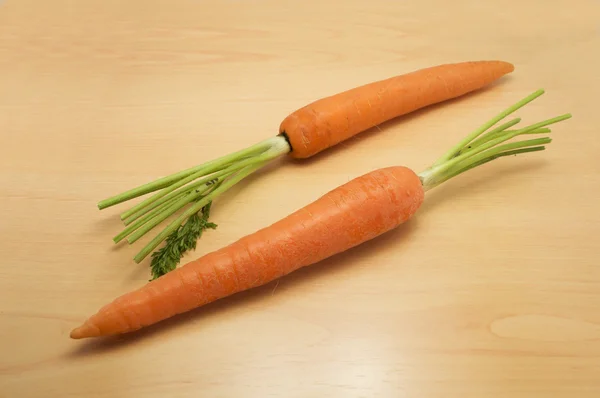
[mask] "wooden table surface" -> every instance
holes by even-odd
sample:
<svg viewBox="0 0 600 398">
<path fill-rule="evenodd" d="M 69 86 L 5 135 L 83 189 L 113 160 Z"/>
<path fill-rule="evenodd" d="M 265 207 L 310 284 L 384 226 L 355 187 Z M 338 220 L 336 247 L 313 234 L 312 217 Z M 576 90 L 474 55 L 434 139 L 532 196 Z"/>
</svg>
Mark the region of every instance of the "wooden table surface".
<svg viewBox="0 0 600 398">
<path fill-rule="evenodd" d="M 3 0 L 0 11 L 0 397 L 463 397 L 598 397 L 600 393 L 600 263 L 598 259 L 600 228 L 600 131 L 595 123 L 600 91 L 600 3 L 595 0 L 566 1 L 340 1 L 61 0 Z M 126 205 L 98 211 L 98 200 L 145 182 L 247 146 L 272 135 L 285 115 L 313 100 L 367 82 L 441 63 L 481 59 L 502 59 L 514 63 L 516 72 L 488 89 L 381 126 L 307 161 L 284 159 L 214 202 L 211 219 L 220 226 L 205 235 L 185 261 L 217 249 L 277 220 L 354 177 L 379 167 L 402 164 L 420 171 L 464 135 L 508 105 L 541 87 L 547 93 L 518 113 L 528 123 L 571 111 L 574 118 L 555 126 L 548 151 L 492 162 L 429 192 L 417 217 L 402 227 L 360 247 L 258 289 L 231 297 L 144 331 L 116 339 L 75 341 L 68 338 L 69 331 L 107 302 L 149 280 L 148 260 L 136 265 L 131 259 L 142 245 L 113 245 L 111 238 L 122 228 L 116 216 Z"/>
</svg>

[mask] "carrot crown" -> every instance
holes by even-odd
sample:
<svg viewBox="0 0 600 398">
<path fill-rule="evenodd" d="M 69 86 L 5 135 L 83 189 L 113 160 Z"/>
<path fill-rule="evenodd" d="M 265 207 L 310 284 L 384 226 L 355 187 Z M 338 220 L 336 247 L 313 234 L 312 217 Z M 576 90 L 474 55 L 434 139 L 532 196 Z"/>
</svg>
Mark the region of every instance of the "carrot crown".
<svg viewBox="0 0 600 398">
<path fill-rule="evenodd" d="M 189 206 L 171 222 L 135 256 L 134 260 L 139 263 L 172 234 L 176 234 L 183 223 L 199 212 L 207 211 L 213 199 L 220 195 L 242 180 L 266 165 L 272 160 L 289 152 L 290 147 L 285 137 L 278 135 L 242 150 L 162 178 L 101 201 L 97 204 L 100 210 L 152 192 L 158 192 L 125 211 L 120 216 L 127 227 L 112 239 L 116 244 L 126 238 L 130 244 L 136 241 L 169 217 L 184 207 Z M 196 224 L 191 229 L 200 227 Z"/>
<path fill-rule="evenodd" d="M 505 143 L 518 136 L 546 134 L 552 132 L 547 126 L 571 118 L 569 113 L 549 119 L 518 129 L 510 129 L 520 122 L 521 118 L 516 118 L 495 127 L 494 126 L 514 112 L 544 94 L 544 90 L 540 89 L 506 109 L 476 129 L 432 164 L 432 166 L 418 174 L 425 190 L 429 190 L 454 177 L 473 168 L 501 157 L 544 150 L 546 145 L 553 141 L 548 137 L 538 138 Z"/>
</svg>

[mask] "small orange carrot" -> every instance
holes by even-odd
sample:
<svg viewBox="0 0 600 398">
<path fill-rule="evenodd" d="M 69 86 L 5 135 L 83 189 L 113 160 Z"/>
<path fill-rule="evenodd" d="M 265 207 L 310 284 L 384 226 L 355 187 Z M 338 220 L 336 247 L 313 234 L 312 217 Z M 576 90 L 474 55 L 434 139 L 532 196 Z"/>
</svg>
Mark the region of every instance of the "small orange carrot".
<svg viewBox="0 0 600 398">
<path fill-rule="evenodd" d="M 138 264 L 163 242 L 167 240 L 166 245 L 152 255 L 151 267 L 154 278 L 172 270 L 186 250 L 195 248 L 195 242 L 205 228 L 215 228 L 214 224 L 207 222 L 210 205 L 213 200 L 243 179 L 282 155 L 287 154 L 294 158 L 307 158 L 384 122 L 427 106 L 458 97 L 481 88 L 491 83 L 514 70 L 513 64 L 501 61 L 477 61 L 440 65 L 370 83 L 318 100 L 295 111 L 285 118 L 280 125 L 279 134 L 242 150 L 156 180 L 99 202 L 98 207 L 103 209 L 152 192 L 159 191 L 122 213 L 121 217 L 126 227 L 112 239 L 116 244 L 125 238 L 130 245 L 174 214 L 179 215 L 133 257 Z"/>
<path fill-rule="evenodd" d="M 537 134 L 550 132 L 545 126 L 570 118 L 569 113 L 516 130 L 508 130 L 521 120 L 517 119 L 492 128 L 502 119 L 542 94 L 544 90 L 539 90 L 510 107 L 477 129 L 420 174 L 401 166 L 382 168 L 356 178 L 334 189 L 315 201 L 275 223 L 214 252 L 208 254 L 150 282 L 137 290 L 125 294 L 102 308 L 70 333 L 71 338 L 77 339 L 131 332 L 236 293 L 263 285 L 303 267 L 313 264 L 372 239 L 400 225 L 415 215 L 424 200 L 426 191 L 472 168 L 500 157 L 545 149 L 544 145 L 551 142 L 548 137 L 504 143 L 522 134 Z"/>
<path fill-rule="evenodd" d="M 314 102 L 292 113 L 281 123 L 280 132 L 288 137 L 292 148 L 290 155 L 296 158 L 307 158 L 354 136 L 359 133 L 392 119 L 430 105 L 452 99 L 483 87 L 514 70 L 513 64 L 501 61 L 479 61 L 453 64 L 447 64 L 419 70 L 414 72 L 367 84 Z"/>
</svg>

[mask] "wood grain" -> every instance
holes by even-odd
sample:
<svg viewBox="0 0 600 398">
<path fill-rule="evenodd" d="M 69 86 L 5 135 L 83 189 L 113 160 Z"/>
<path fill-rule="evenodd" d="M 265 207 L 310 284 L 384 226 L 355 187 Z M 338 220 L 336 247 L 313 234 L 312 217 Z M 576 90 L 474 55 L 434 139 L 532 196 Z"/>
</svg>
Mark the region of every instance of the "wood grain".
<svg viewBox="0 0 600 398">
<path fill-rule="evenodd" d="M 583 398 L 600 396 L 600 269 L 597 257 L 600 232 L 600 142 L 593 118 L 597 113 L 600 30 L 600 3 L 593 0 L 507 1 L 301 1 L 99 0 L 6 0 L 0 3 L 0 250 L 0 397 L 427 397 L 506 397 Z M 131 259 L 141 246 L 112 246 L 111 237 L 121 228 L 116 216 L 124 207 L 97 211 L 97 201 L 130 187 L 241 148 L 276 133 L 281 119 L 307 102 L 353 86 L 435 64 L 474 59 L 504 59 L 516 65 L 513 75 L 487 90 L 390 122 L 307 161 L 284 160 L 230 192 L 212 207 L 217 229 L 206 234 L 189 260 L 231 242 L 286 215 L 338 185 L 375 168 L 401 163 L 420 171 L 458 139 L 505 106 L 541 87 L 548 93 L 519 113 L 528 122 L 572 111 L 574 118 L 554 128 L 554 140 L 546 152 L 491 163 L 429 193 L 418 217 L 390 234 L 263 288 L 237 295 L 131 336 L 106 341 L 76 342 L 67 338 L 70 329 L 108 301 L 148 280 L 148 262 L 137 265 Z"/>
</svg>

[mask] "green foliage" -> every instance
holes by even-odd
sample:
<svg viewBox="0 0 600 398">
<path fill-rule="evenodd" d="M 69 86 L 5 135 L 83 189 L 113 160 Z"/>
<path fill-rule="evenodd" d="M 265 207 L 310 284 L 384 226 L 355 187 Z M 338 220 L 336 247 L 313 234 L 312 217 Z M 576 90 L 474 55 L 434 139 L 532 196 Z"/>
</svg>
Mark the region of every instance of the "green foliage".
<svg viewBox="0 0 600 398">
<path fill-rule="evenodd" d="M 205 230 L 210 229 L 216 229 L 217 225 L 208 221 L 212 201 L 201 209 L 202 216 L 196 213 L 189 217 L 186 223 L 181 226 L 167 237 L 165 245 L 160 249 L 152 253 L 151 267 L 152 279 L 153 280 L 175 269 L 183 256 L 189 250 L 195 250 L 197 241 Z"/>
</svg>

